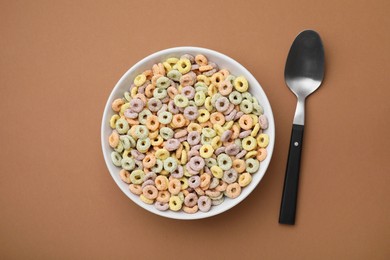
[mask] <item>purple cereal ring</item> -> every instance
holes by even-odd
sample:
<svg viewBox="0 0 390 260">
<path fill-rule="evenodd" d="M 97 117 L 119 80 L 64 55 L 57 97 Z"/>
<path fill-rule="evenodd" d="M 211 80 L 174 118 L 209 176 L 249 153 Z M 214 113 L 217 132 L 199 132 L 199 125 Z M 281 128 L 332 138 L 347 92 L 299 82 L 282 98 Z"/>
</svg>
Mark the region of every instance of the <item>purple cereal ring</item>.
<svg viewBox="0 0 390 260">
<path fill-rule="evenodd" d="M 185 108 L 183 113 L 185 118 L 186 117 L 189 120 L 193 120 L 197 119 L 199 114 L 198 109 L 194 106 L 189 106 Z"/>
<path fill-rule="evenodd" d="M 184 204 L 189 207 L 192 207 L 196 205 L 198 200 L 198 198 L 196 194 L 194 193 L 189 193 L 185 198 L 184 200 Z"/>
<path fill-rule="evenodd" d="M 211 199 L 207 196 L 200 196 L 198 200 L 198 207 L 200 211 L 204 212 L 208 212 L 210 210 L 211 206 Z"/>
<path fill-rule="evenodd" d="M 219 185 L 219 179 L 214 177 L 213 177 L 210 184 L 209 189 L 213 189 Z"/>
<path fill-rule="evenodd" d="M 144 159 L 145 155 L 139 152 L 138 150 L 132 149 L 131 152 L 131 154 L 135 160 L 139 160 L 140 161 Z"/>
<path fill-rule="evenodd" d="M 237 155 L 239 153 L 240 149 L 238 145 L 233 143 L 233 144 L 227 146 L 225 150 L 226 154 L 231 155 Z"/>
<path fill-rule="evenodd" d="M 188 59 L 192 65 L 195 61 L 195 59 L 193 55 L 189 54 L 184 54 L 179 58 L 182 59 Z"/>
<path fill-rule="evenodd" d="M 235 105 L 231 103 L 230 102 L 228 109 L 224 112 L 222 113 L 225 115 L 227 115 L 231 113 L 234 109 Z"/>
<path fill-rule="evenodd" d="M 150 173 L 145 174 L 144 181 L 151 180 L 155 181 L 154 180 L 156 179 L 157 175 L 157 174 L 153 172 L 148 172 Z"/>
<path fill-rule="evenodd" d="M 224 171 L 224 173 L 222 179 L 224 181 L 229 184 L 230 184 L 236 181 L 238 176 L 237 171 L 233 169 L 231 169 Z"/>
<path fill-rule="evenodd" d="M 180 130 L 174 134 L 174 138 L 180 138 L 186 136 L 188 132 L 186 131 L 188 130 L 182 129 L 184 130 Z"/>
<path fill-rule="evenodd" d="M 176 139 L 181 143 L 185 141 L 187 141 L 187 136 L 186 136 Z"/>
<path fill-rule="evenodd" d="M 151 179 L 147 180 L 144 179 L 144 182 L 142 184 L 142 188 L 143 188 L 148 185 L 150 185 L 155 186 L 155 182 L 152 180 Z"/>
<path fill-rule="evenodd" d="M 191 86 L 185 86 L 184 88 L 183 86 L 182 92 L 181 90 L 182 95 L 188 98 L 189 99 L 193 99 L 195 95 L 195 89 Z"/>
<path fill-rule="evenodd" d="M 220 139 L 222 142 L 228 141 L 231 137 L 233 132 L 231 130 L 227 130 L 223 132 Z"/>
<path fill-rule="evenodd" d="M 243 116 L 245 114 L 241 111 L 238 111 L 235 116 L 234 120 L 237 120 Z"/>
<path fill-rule="evenodd" d="M 259 115 L 259 123 L 261 128 L 263 129 L 267 129 L 268 127 L 268 120 L 266 116 L 265 115 L 261 115 L 260 117 Z"/>
<path fill-rule="evenodd" d="M 172 177 L 179 179 L 183 177 L 184 173 L 183 167 L 180 165 L 178 165 L 178 166 L 171 174 Z"/>
<path fill-rule="evenodd" d="M 239 134 L 239 138 L 243 138 L 248 137 L 251 133 L 253 131 L 249 130 L 245 130 L 247 131 L 244 131 Z"/>
<path fill-rule="evenodd" d="M 162 104 L 161 100 L 160 100 L 156 98 L 150 98 L 148 102 L 148 106 L 149 110 L 153 112 L 157 112 L 162 106 Z"/>
<path fill-rule="evenodd" d="M 204 169 L 205 173 L 210 174 L 212 173 L 209 167 L 205 166 Z"/>
<path fill-rule="evenodd" d="M 225 121 L 233 121 L 236 115 L 237 111 L 238 110 L 233 109 L 235 110 L 232 110 L 229 114 L 225 116 Z"/>
<path fill-rule="evenodd" d="M 188 180 L 188 183 L 189 187 L 194 189 L 198 187 L 199 187 L 200 183 L 201 183 L 200 178 L 198 175 L 193 175 L 195 176 L 191 176 Z"/>
<path fill-rule="evenodd" d="M 194 170 L 191 168 L 189 163 L 187 163 L 186 166 L 186 168 L 189 174 L 192 175 L 198 175 L 199 173 L 199 172 Z"/>
<path fill-rule="evenodd" d="M 187 142 L 192 146 L 197 146 L 195 145 L 199 144 L 200 140 L 200 135 L 197 131 L 193 131 L 189 133 L 187 137 Z M 192 150 L 194 147 L 191 148 L 191 149 Z M 196 150 L 198 150 L 201 148 L 199 147 L 200 148 Z"/>
<path fill-rule="evenodd" d="M 138 169 L 143 170 L 143 164 L 141 160 L 134 159 L 136 160 L 134 160 L 135 164 L 135 169 Z"/>
<path fill-rule="evenodd" d="M 198 64 L 194 64 L 191 66 L 191 70 L 195 70 L 199 69 L 200 66 Z"/>
<path fill-rule="evenodd" d="M 240 152 L 236 154 L 236 158 L 239 159 L 245 156 L 247 152 L 246 150 L 244 150 L 240 151 Z"/>
<path fill-rule="evenodd" d="M 191 150 L 195 150 L 199 151 L 202 145 L 200 144 L 192 146 Z"/>
<path fill-rule="evenodd" d="M 167 203 L 156 201 L 154 205 L 156 209 L 161 210 L 159 211 L 164 211 L 168 210 L 169 206 L 169 204 Z"/>
<path fill-rule="evenodd" d="M 219 70 L 219 68 L 217 64 L 213 62 L 210 62 L 209 60 L 208 65 L 209 65 L 213 67 L 213 69 Z"/>
<path fill-rule="evenodd" d="M 191 168 L 196 171 L 199 171 L 203 169 L 205 165 L 205 162 L 203 158 L 199 156 L 194 156 L 196 157 L 191 158 L 189 162 L 189 164 L 190 168 Z"/>
<path fill-rule="evenodd" d="M 164 148 L 169 151 L 173 151 L 179 148 L 180 144 L 179 140 L 171 138 L 172 139 L 170 139 L 166 142 L 165 143 Z"/>
<path fill-rule="evenodd" d="M 172 113 L 173 114 L 178 114 L 179 112 L 179 108 L 175 105 L 173 100 L 170 100 L 168 104 L 168 111 Z"/>
<path fill-rule="evenodd" d="M 190 150 L 188 153 L 188 158 L 190 159 L 195 156 L 199 156 L 200 155 L 199 151 L 194 150 Z"/>
<path fill-rule="evenodd" d="M 134 112 L 130 109 L 126 109 L 124 113 L 124 116 L 127 118 L 133 119 L 138 118 L 138 113 Z"/>
<path fill-rule="evenodd" d="M 217 148 L 214 153 L 217 155 L 222 154 L 220 153 L 224 153 L 226 148 L 222 146 L 222 147 Z"/>
<path fill-rule="evenodd" d="M 138 113 L 142 111 L 145 105 L 145 104 L 141 99 L 135 98 L 137 99 L 132 99 L 130 102 L 130 107 L 131 107 L 133 111 Z"/>
<path fill-rule="evenodd" d="M 139 94 L 144 94 L 145 93 L 145 89 L 146 87 L 147 86 L 143 85 L 139 87 L 137 91 Z"/>
<path fill-rule="evenodd" d="M 225 111 L 229 108 L 229 104 L 230 104 L 228 99 L 225 97 L 221 97 L 217 99 L 215 105 L 216 109 L 220 112 L 224 112 Z"/>
</svg>

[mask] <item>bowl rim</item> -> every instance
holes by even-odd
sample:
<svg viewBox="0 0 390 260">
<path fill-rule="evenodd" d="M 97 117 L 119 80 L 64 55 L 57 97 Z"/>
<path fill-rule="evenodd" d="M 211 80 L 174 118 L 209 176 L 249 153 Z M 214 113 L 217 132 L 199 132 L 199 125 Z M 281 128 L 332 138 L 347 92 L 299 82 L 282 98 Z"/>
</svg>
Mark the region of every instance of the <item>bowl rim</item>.
<svg viewBox="0 0 390 260">
<path fill-rule="evenodd" d="M 136 204 L 151 213 L 171 219 L 186 220 L 190 220 L 201 219 L 215 216 L 227 211 L 240 203 L 255 190 L 263 178 L 271 161 L 273 153 L 275 141 L 275 123 L 271 105 L 267 96 L 260 84 L 250 71 L 237 61 L 230 57 L 217 51 L 202 47 L 184 46 L 160 50 L 145 57 L 136 63 L 127 70 L 115 85 L 110 94 L 104 107 L 101 125 L 101 144 L 103 156 L 108 170 L 112 178 L 117 185 L 128 198 Z M 129 194 L 128 189 L 123 188 L 119 179 L 115 178 L 114 173 L 110 170 L 111 162 L 110 156 L 105 151 L 106 136 L 104 136 L 105 128 L 108 121 L 108 112 L 111 108 L 111 101 L 124 81 L 133 73 L 138 70 L 143 64 L 167 55 L 177 53 L 184 53 L 186 52 L 196 52 L 204 55 L 207 57 L 209 53 L 213 56 L 218 56 L 230 64 L 235 64 L 239 71 L 245 72 L 251 78 L 250 82 L 258 84 L 259 88 L 260 94 L 265 100 L 269 109 L 266 110 L 269 126 L 267 130 L 269 133 L 270 141 L 267 147 L 267 153 L 269 158 L 263 166 L 262 164 L 263 173 L 258 182 L 251 186 L 251 190 L 244 194 L 243 193 L 238 197 L 234 199 L 234 202 L 224 207 L 217 207 L 218 209 L 213 211 L 190 214 L 182 212 L 178 212 L 164 211 L 152 210 L 153 206 L 143 203 L 140 199 L 134 200 Z M 254 174 L 260 174 L 258 171 Z"/>
</svg>

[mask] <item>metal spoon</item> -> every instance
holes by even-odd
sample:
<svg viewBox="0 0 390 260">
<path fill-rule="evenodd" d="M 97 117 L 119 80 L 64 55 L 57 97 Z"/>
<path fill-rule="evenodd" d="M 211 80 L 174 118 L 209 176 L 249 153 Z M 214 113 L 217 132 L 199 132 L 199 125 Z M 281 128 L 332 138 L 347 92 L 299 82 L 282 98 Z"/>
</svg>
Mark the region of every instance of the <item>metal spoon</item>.
<svg viewBox="0 0 390 260">
<path fill-rule="evenodd" d="M 303 135 L 304 125 L 305 99 L 321 85 L 324 75 L 324 51 L 321 39 L 317 32 L 310 30 L 305 30 L 297 36 L 292 45 L 287 58 L 285 69 L 285 80 L 287 85 L 293 93 L 297 96 L 298 100 L 293 123 L 290 145 L 286 170 L 279 220 L 279 223 L 293 225 L 295 221 L 299 174 Z"/>
</svg>

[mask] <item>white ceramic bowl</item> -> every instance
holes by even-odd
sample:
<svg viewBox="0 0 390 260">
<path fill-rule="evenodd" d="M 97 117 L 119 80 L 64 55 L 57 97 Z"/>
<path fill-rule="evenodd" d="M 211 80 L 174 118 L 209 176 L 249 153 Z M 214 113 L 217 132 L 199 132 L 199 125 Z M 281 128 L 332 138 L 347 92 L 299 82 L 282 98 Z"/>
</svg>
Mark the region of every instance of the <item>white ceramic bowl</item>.
<svg viewBox="0 0 390 260">
<path fill-rule="evenodd" d="M 239 63 L 231 58 L 225 55 L 215 51 L 203 48 L 193 47 L 177 47 L 160 51 L 150 55 L 140 61 L 130 68 L 122 77 L 115 86 L 108 99 L 104 110 L 101 129 L 101 141 L 104 158 L 109 171 L 112 177 L 121 190 L 135 203 L 145 209 L 155 214 L 169 218 L 189 220 L 210 217 L 221 213 L 235 206 L 247 197 L 256 187 L 265 174 L 271 159 L 274 147 L 275 139 L 275 128 L 272 110 L 269 102 L 261 86 L 251 73 Z M 216 63 L 219 67 L 228 69 L 230 73 L 236 76 L 243 75 L 249 82 L 249 90 L 258 100 L 264 109 L 264 113 L 268 117 L 269 125 L 268 129 L 264 132 L 270 136 L 270 142 L 267 148 L 268 155 L 266 159 L 260 163 L 260 168 L 258 172 L 252 175 L 252 181 L 247 187 L 243 188 L 240 196 L 235 199 L 230 199 L 225 197 L 225 201 L 221 204 L 217 206 L 212 206 L 211 210 L 205 213 L 200 211 L 194 214 L 188 214 L 184 212 L 162 211 L 157 210 L 153 205 L 148 205 L 142 202 L 139 197 L 131 193 L 128 188 L 128 184 L 124 183 L 119 176 L 120 169 L 112 164 L 110 155 L 112 150 L 108 143 L 108 138 L 112 130 L 109 125 L 109 120 L 114 113 L 111 108 L 112 101 L 118 98 L 123 97 L 123 93 L 128 90 L 135 76 L 152 67 L 153 64 L 161 62 L 170 57 L 178 57 L 187 53 L 192 55 L 201 54 L 205 55 L 209 61 Z"/>
</svg>

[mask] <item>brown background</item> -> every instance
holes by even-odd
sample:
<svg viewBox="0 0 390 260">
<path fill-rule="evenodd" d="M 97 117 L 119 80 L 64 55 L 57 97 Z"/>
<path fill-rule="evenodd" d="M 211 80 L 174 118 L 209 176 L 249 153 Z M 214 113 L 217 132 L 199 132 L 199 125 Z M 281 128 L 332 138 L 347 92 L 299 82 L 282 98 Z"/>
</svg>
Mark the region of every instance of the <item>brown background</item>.
<svg viewBox="0 0 390 260">
<path fill-rule="evenodd" d="M 0 258 L 5 259 L 126 259 L 176 258 L 199 259 L 390 259 L 390 149 L 389 126 L 390 68 L 389 1 L 163 1 L 0 1 L 0 159 Z M 268 172 L 256 190 L 243 203 L 221 215 L 200 221 L 177 221 L 156 216 L 135 205 L 119 189 L 110 177 L 103 160 L 100 143 L 100 125 L 104 105 L 114 85 L 126 70 L 143 57 L 161 49 L 187 45 L 205 47 L 227 54 L 246 66 L 259 80 L 267 94 L 274 112 L 277 130 L 275 151 Z M 284 84 L 283 73 L 285 60 L 291 43 L 298 32 L 307 28 L 316 29 L 323 38 L 326 54 L 326 81 L 308 100 L 297 222 L 294 227 L 277 224 L 291 127 L 296 99 Z"/>
</svg>

